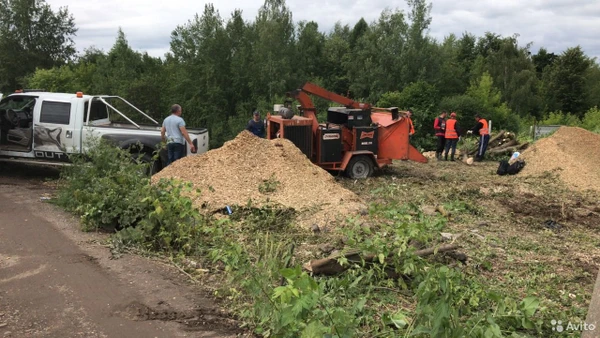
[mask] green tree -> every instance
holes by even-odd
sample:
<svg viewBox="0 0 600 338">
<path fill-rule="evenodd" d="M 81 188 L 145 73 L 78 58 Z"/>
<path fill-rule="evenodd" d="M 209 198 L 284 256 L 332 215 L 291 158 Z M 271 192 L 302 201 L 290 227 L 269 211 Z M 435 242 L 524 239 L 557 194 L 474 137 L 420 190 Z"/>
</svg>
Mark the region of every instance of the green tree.
<svg viewBox="0 0 600 338">
<path fill-rule="evenodd" d="M 295 55 L 295 28 L 292 19 L 292 14 L 287 7 L 284 0 L 265 0 L 264 4 L 260 9 L 254 25 L 257 37 L 253 52 L 253 71 L 254 75 L 251 81 L 251 88 L 254 94 L 273 100 L 275 96 L 282 94 L 297 86 L 300 81 L 293 77 L 294 71 L 293 61 L 297 59 Z"/>
<path fill-rule="evenodd" d="M 588 100 L 587 107 L 593 107 L 597 106 L 600 107 L 600 65 L 594 61 L 588 70 L 585 75 L 586 81 L 585 87 L 586 91 L 586 96 Z"/>
<path fill-rule="evenodd" d="M 330 34 L 326 38 L 324 42 L 323 63 L 323 72 L 321 75 L 323 79 L 325 88 L 339 94 L 346 94 L 349 89 L 350 83 L 347 70 L 349 65 L 355 61 L 350 58 L 350 49 L 351 51 L 349 36 L 349 26 L 342 26 L 338 21 Z"/>
<path fill-rule="evenodd" d="M 519 120 L 518 116 L 514 115 L 510 109 L 502 99 L 502 94 L 493 84 L 493 80 L 489 73 L 485 72 L 478 81 L 474 81 L 468 89 L 466 94 L 477 101 L 480 105 L 482 111 L 477 112 L 488 119 L 493 121 L 497 128 L 505 129 L 513 131 L 519 131 Z"/>
<path fill-rule="evenodd" d="M 369 27 L 368 23 L 363 19 L 365 18 L 361 18 L 354 26 L 350 34 L 349 38 L 350 48 L 353 49 L 357 46 L 356 45 L 357 41 L 367 32 L 369 31 Z"/>
<path fill-rule="evenodd" d="M 226 140 L 230 136 L 228 126 L 224 123 L 233 112 L 227 110 L 228 102 L 227 92 L 230 85 L 230 68 L 232 53 L 232 45 L 224 26 L 224 21 L 212 4 L 206 4 L 202 16 L 197 15 L 185 25 L 179 26 L 172 32 L 171 53 L 167 60 L 171 86 L 169 97 L 173 103 L 181 104 L 189 126 L 205 126 L 211 130 L 211 147 L 217 146 Z"/>
<path fill-rule="evenodd" d="M 298 60 L 296 63 L 298 72 L 297 77 L 302 81 L 312 79 L 323 76 L 323 65 L 324 63 L 323 56 L 325 44 L 325 37 L 323 33 L 319 32 L 317 23 L 313 21 L 308 22 L 300 22 L 298 28 L 298 39 L 296 44 Z"/>
<path fill-rule="evenodd" d="M 47 69 L 64 64 L 75 56 L 75 49 L 72 37 L 76 32 L 74 19 L 66 8 L 61 8 L 55 13 L 44 0 L 0 0 L 0 91 L 10 91 L 23 87 L 26 76 L 31 74 L 38 68 Z"/>
<path fill-rule="evenodd" d="M 384 92 L 397 90 L 405 85 L 402 79 L 403 59 L 406 48 L 409 25 L 406 23 L 404 12 L 386 9 L 381 14 L 378 21 L 374 23 L 368 31 L 357 40 L 356 47 L 349 52 L 349 60 L 353 61 L 346 63 L 348 78 L 350 82 L 349 88 L 354 98 L 365 98 L 374 101 Z"/>
<path fill-rule="evenodd" d="M 574 114 L 579 117 L 582 117 L 588 107 L 588 92 L 586 89 L 586 76 L 593 62 L 583 52 L 580 46 L 577 47 L 568 49 L 560 55 L 558 59 L 544 72 L 544 86 L 545 102 L 547 102 L 547 111 L 553 111 L 560 110 L 565 112 Z"/>
<path fill-rule="evenodd" d="M 540 48 L 537 54 L 532 57 L 532 60 L 535 66 L 538 75 L 541 80 L 541 78 L 543 73 L 546 67 L 553 65 L 556 60 L 558 56 L 554 53 L 550 53 L 544 48 Z"/>
<path fill-rule="evenodd" d="M 413 116 L 412 118 L 415 129 L 415 134 L 411 141 L 415 145 L 422 148 L 432 148 L 434 145 L 434 140 L 433 122 L 438 113 L 437 109 L 438 105 L 438 91 L 431 85 L 424 81 L 417 81 L 405 87 L 401 93 L 397 91 L 384 93 L 376 104 L 380 107 L 397 107 L 403 110 L 413 110 Z"/>
</svg>

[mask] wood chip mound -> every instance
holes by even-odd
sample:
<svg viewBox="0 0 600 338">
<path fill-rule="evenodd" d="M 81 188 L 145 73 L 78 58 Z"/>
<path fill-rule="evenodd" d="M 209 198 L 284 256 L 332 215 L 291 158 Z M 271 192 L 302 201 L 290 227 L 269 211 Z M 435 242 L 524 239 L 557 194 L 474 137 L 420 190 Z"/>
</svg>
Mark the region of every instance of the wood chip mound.
<svg viewBox="0 0 600 338">
<path fill-rule="evenodd" d="M 546 172 L 556 172 L 562 181 L 575 190 L 583 191 L 588 189 L 600 191 L 600 135 L 593 133 L 581 128 L 563 126 L 550 136 L 539 140 L 521 154 L 526 163 L 522 171 L 522 175 L 537 176 Z"/>
<path fill-rule="evenodd" d="M 290 141 L 286 139 L 267 140 L 255 136 L 247 131 L 243 131 L 234 139 L 225 143 L 221 148 L 211 150 L 201 155 L 185 157 L 175 162 L 152 177 L 153 183 L 162 178 L 174 178 L 192 183 L 202 193 L 194 198 L 194 206 L 212 211 L 223 209 L 227 206 L 247 206 L 250 200 L 253 207 L 276 204 L 288 208 L 292 208 L 300 213 L 298 222 L 307 227 L 317 224 L 321 227 L 326 226 L 338 216 L 348 216 L 366 207 L 357 195 L 338 184 L 330 173 L 315 165 Z"/>
</svg>

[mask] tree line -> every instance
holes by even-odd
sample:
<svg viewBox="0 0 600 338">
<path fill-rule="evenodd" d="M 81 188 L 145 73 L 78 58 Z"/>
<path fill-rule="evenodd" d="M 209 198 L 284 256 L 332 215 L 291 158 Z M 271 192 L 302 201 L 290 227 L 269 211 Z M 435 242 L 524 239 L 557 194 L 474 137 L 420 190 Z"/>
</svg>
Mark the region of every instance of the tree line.
<svg viewBox="0 0 600 338">
<path fill-rule="evenodd" d="M 44 0 L 0 0 L 4 11 L 0 12 L 0 92 L 8 93 L 20 88 L 41 88 L 49 91 L 120 95 L 156 118 L 165 118 L 172 103 L 181 103 L 188 126 L 207 127 L 211 134 L 211 146 L 216 148 L 242 131 L 254 108 L 266 113 L 277 103 L 283 103 L 285 94 L 310 81 L 336 93 L 379 106 L 393 106 L 413 110 L 413 118 L 417 132 L 413 143 L 426 148 L 433 144 L 432 120 L 441 110 L 454 111 L 469 124 L 476 112 L 492 120 L 494 127 L 516 131 L 543 119 L 584 121 L 588 115 L 598 119 L 587 124 L 600 129 L 600 117 L 595 107 L 600 106 L 600 65 L 577 45 L 557 54 L 541 48 L 533 55 L 530 44 L 520 45 L 517 35 L 506 37 L 489 32 L 479 37 L 466 32 L 461 35 L 449 34 L 440 42 L 426 33 L 432 21 L 432 4 L 424 0 L 407 0 L 409 11 L 385 9 L 374 22 L 369 23 L 360 17 L 354 25 L 336 24 L 330 32 L 322 32 L 315 21 L 295 21 L 284 0 L 266 0 L 253 21 L 245 21 L 239 9 L 224 18 L 212 3 L 205 5 L 204 11 L 178 26 L 171 34 L 170 49 L 164 58 L 157 58 L 131 48 L 123 31 L 119 29 L 115 43 L 108 52 L 91 47 L 78 56 L 72 37 L 77 33 L 73 17 L 65 7 L 54 12 Z M 315 99 L 322 110 L 330 103 Z"/>
</svg>

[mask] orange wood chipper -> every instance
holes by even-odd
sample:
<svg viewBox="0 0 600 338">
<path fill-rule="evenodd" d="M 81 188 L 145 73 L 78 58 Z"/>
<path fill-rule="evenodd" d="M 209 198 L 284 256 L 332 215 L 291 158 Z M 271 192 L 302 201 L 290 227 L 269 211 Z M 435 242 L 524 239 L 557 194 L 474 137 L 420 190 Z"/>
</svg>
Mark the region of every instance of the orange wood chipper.
<svg viewBox="0 0 600 338">
<path fill-rule="evenodd" d="M 267 139 L 285 138 L 294 143 L 312 162 L 326 170 L 337 171 L 345 171 L 350 178 L 365 178 L 371 176 L 376 168 L 381 168 L 392 163 L 392 160 L 410 160 L 427 164 L 427 159 L 409 143 L 409 124 L 405 114 L 396 108 L 381 108 L 373 107 L 369 104 L 356 102 L 348 98 L 328 91 L 312 83 L 308 82 L 300 89 L 287 93 L 289 100 L 283 107 L 275 108 L 278 114 L 267 114 Z M 330 107 L 327 112 L 326 123 L 318 123 L 316 109 L 309 95 L 313 95 L 343 105 L 343 107 Z M 295 115 L 291 109 L 291 102 L 295 99 L 301 104 L 297 107 L 301 116 Z"/>
</svg>

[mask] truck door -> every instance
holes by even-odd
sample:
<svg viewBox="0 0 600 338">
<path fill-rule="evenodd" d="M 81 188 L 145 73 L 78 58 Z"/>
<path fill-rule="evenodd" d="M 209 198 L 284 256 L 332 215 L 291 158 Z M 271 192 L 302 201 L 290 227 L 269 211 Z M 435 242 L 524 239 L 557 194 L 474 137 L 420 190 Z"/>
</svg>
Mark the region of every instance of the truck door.
<svg viewBox="0 0 600 338">
<path fill-rule="evenodd" d="M 46 99 L 36 106 L 36 112 L 34 120 L 34 153 L 36 157 L 51 160 L 57 160 L 64 161 L 68 160 L 66 153 L 72 153 L 76 145 L 74 142 L 74 129 L 77 104 L 73 104 L 69 101 L 62 101 L 50 99 Z"/>
</svg>

